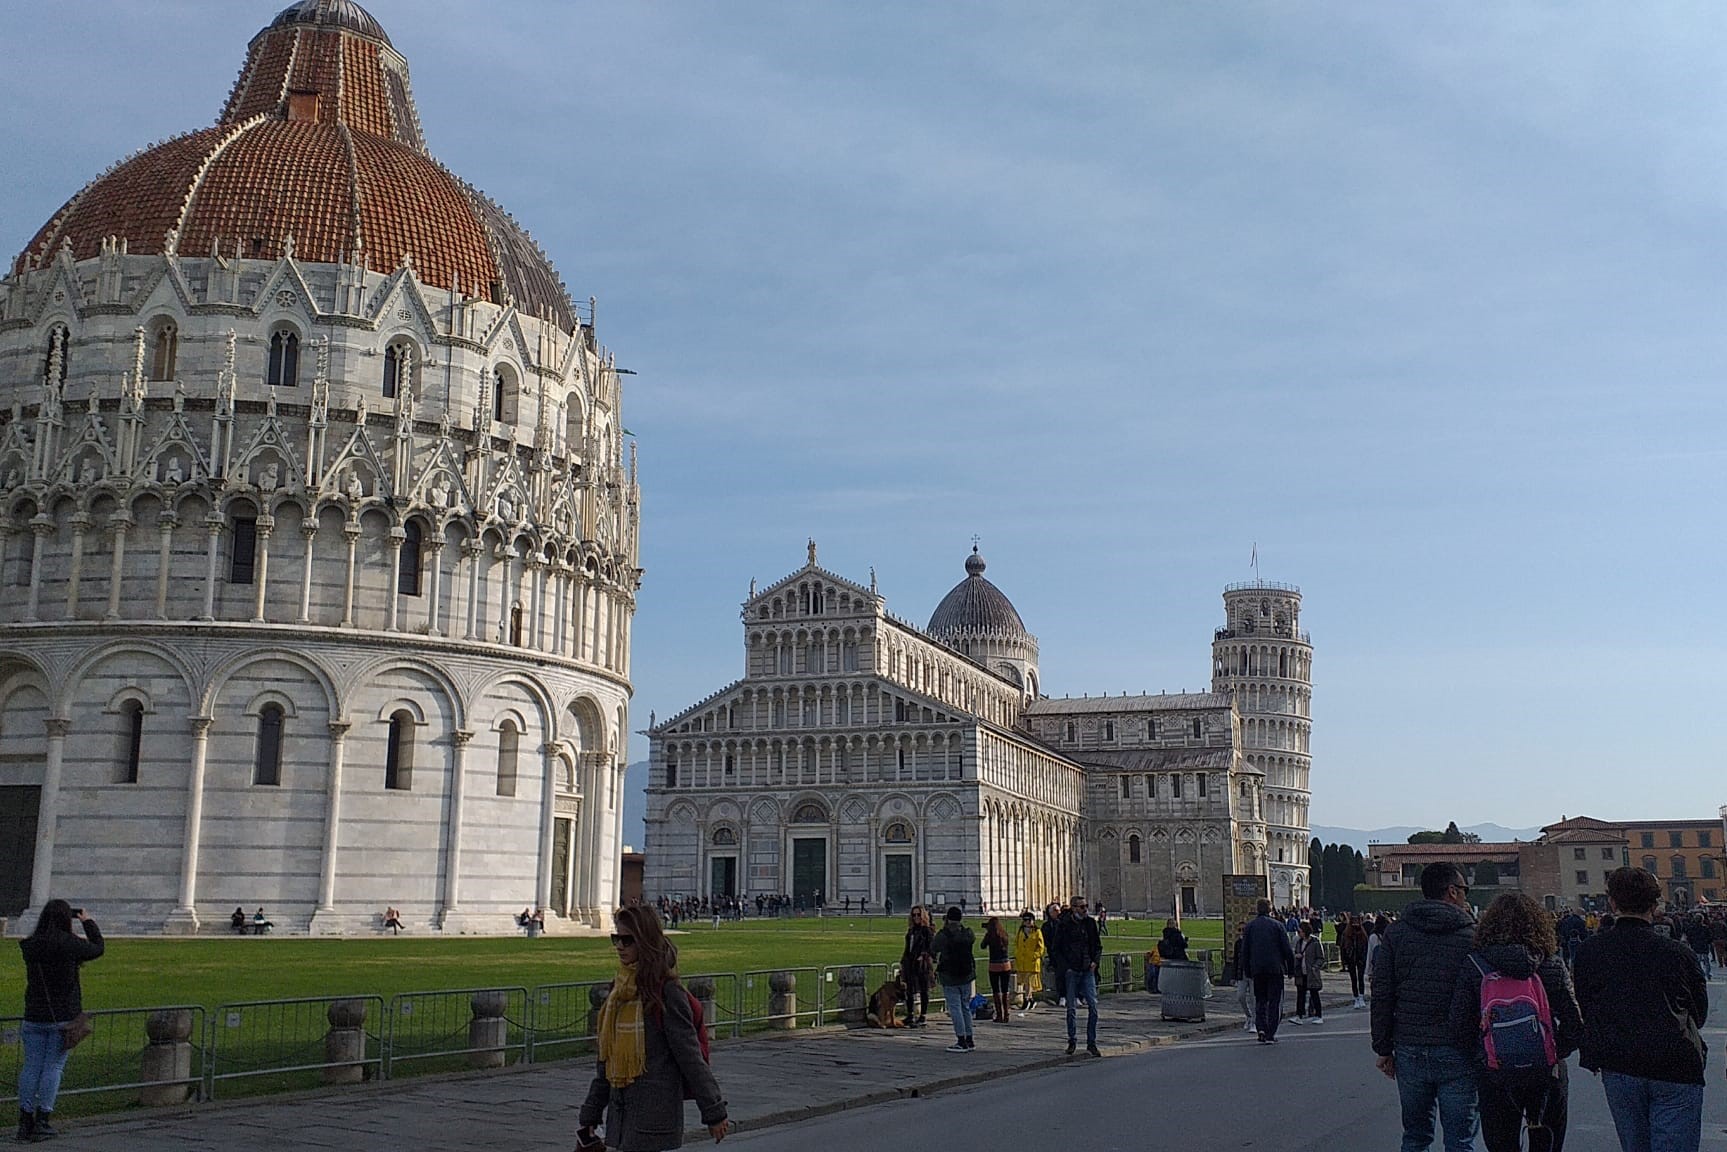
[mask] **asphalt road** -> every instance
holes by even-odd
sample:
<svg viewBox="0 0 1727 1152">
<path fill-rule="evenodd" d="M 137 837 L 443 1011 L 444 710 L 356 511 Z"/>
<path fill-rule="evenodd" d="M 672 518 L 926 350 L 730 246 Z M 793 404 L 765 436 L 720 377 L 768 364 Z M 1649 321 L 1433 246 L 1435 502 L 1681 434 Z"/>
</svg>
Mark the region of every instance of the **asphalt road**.
<svg viewBox="0 0 1727 1152">
<path fill-rule="evenodd" d="M 1048 1072 L 1018 1076 L 960 1091 L 866 1108 L 758 1133 L 741 1133 L 724 1141 L 742 1152 L 811 1152 L 939 1148 L 944 1152 L 1008 1152 L 1029 1146 L 1104 1152 L 1162 1147 L 1188 1149 L 1265 1148 L 1275 1152 L 1380 1152 L 1397 1146 L 1401 1134 L 1395 1086 L 1373 1067 L 1365 1012 L 1335 1012 L 1322 1027 L 1285 1026 L 1275 1046 L 1261 1046 L 1245 1033 L 1182 1043 L 1138 1055 L 1081 1061 Z M 1727 981 L 1711 985 L 1710 1065 L 1705 1107 L 1703 1149 L 1727 1152 L 1727 1082 L 1723 1073 L 1727 1030 Z M 1573 1066 L 1568 1152 L 1617 1152 L 1618 1145 L 1598 1079 Z"/>
</svg>

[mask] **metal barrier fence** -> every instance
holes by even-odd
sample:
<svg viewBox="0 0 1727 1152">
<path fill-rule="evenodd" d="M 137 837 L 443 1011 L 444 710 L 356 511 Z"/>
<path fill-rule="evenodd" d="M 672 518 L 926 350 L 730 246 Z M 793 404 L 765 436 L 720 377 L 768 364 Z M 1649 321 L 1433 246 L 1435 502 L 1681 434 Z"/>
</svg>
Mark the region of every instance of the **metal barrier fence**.
<svg viewBox="0 0 1727 1152">
<path fill-rule="evenodd" d="M 814 1025 L 819 1019 L 821 1008 L 820 969 L 813 967 L 747 971 L 741 974 L 738 1022 L 740 1027 L 752 1025 L 783 1029 Z M 790 977 L 790 987 L 774 987 Z"/>
<path fill-rule="evenodd" d="M 269 1078 L 273 1088 L 307 1087 L 319 1083 L 354 1083 L 382 1077 L 386 1002 L 378 994 L 231 1003 L 218 1006 L 212 1013 L 207 1041 L 206 1094 L 213 1099 L 221 1082 Z"/>
<path fill-rule="evenodd" d="M 126 1091 L 138 1093 L 148 1104 L 179 1104 L 198 1097 L 205 1072 L 205 1011 L 200 1005 L 93 1011 L 93 1032 L 78 1047 L 75 1059 L 68 1062 L 60 1087 L 61 1095 L 78 1096 Z M 0 1018 L 0 1104 L 18 1101 L 24 1051 L 23 1018 Z"/>
<path fill-rule="evenodd" d="M 533 989 L 530 999 L 527 1062 L 588 1054 L 592 1049 L 598 1006 L 612 986 L 610 981 L 598 981 L 542 985 Z"/>
<path fill-rule="evenodd" d="M 403 1065 L 415 1062 L 435 1063 L 434 1071 L 465 1066 L 476 1069 L 506 1066 L 515 1052 L 519 1061 L 527 1060 L 529 1049 L 528 991 L 523 986 L 401 993 L 390 1000 L 388 1040 L 385 1047 L 384 1073 L 387 1078 L 396 1076 Z"/>
<path fill-rule="evenodd" d="M 862 990 L 863 1003 L 859 1006 L 867 1012 L 869 998 L 881 984 L 891 978 L 896 965 L 885 963 L 871 963 L 854 965 L 830 965 L 821 969 L 818 1023 L 825 1024 L 842 1023 L 839 1013 L 844 1006 L 840 1002 L 841 972 L 853 969 L 861 969 L 863 977 Z"/>
<path fill-rule="evenodd" d="M 742 981 L 736 973 L 707 973 L 683 977 L 684 986 L 703 999 L 705 1021 L 711 1037 L 736 1037 L 741 1034 L 740 997 Z M 701 997 L 704 981 L 712 990 L 712 998 Z"/>
</svg>

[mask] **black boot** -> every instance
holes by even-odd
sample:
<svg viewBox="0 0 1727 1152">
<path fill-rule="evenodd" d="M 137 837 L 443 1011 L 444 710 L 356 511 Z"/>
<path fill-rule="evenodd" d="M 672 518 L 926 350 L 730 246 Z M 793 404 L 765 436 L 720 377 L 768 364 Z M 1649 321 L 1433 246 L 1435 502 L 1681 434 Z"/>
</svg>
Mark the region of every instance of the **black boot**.
<svg viewBox="0 0 1727 1152">
<path fill-rule="evenodd" d="M 35 1126 L 33 1140 L 38 1142 L 56 1137 L 60 1134 L 50 1124 L 52 1112 L 38 1109 L 34 1114 Z"/>
<path fill-rule="evenodd" d="M 34 1141 L 36 1128 L 35 1115 L 32 1111 L 20 1109 L 18 1127 L 15 1140 L 20 1143 L 25 1143 Z"/>
</svg>

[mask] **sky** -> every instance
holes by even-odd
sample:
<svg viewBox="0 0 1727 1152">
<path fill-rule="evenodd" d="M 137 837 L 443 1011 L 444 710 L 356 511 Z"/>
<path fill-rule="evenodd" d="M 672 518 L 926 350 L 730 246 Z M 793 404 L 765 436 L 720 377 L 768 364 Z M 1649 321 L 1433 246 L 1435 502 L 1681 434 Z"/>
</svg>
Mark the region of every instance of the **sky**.
<svg viewBox="0 0 1727 1152">
<path fill-rule="evenodd" d="M 1315 648 L 1312 821 L 1355 826 L 1711 816 L 1727 798 L 1721 770 L 1727 635 L 1723 611 L 1723 249 L 1727 234 L 1727 8 L 1719 5 L 1046 4 L 370 0 L 407 60 L 431 151 L 526 223 L 579 299 L 597 296 L 599 337 L 629 370 L 624 417 L 641 448 L 644 577 L 635 632 L 633 724 L 674 713 L 742 674 L 740 604 L 750 587 L 798 569 L 813 536 L 824 567 L 864 583 L 873 565 L 891 611 L 920 624 L 962 572 L 973 537 L 1040 644 L 1044 689 L 1055 696 L 1205 688 L 1224 584 L 1255 577 L 1300 584 Z M 69 195 L 126 152 L 213 122 L 270 0 L 82 0 L 77 4 L 0 4 L 0 248 L 14 254 Z"/>
</svg>

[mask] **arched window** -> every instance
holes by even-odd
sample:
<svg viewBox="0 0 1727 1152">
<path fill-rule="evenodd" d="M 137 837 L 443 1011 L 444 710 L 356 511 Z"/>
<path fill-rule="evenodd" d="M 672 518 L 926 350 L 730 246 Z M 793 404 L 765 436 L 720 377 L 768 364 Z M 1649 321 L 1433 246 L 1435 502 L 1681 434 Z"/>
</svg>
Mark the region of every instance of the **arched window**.
<svg viewBox="0 0 1727 1152">
<path fill-rule="evenodd" d="M 266 382 L 271 387 L 292 387 L 297 385 L 299 370 L 299 338 L 295 331 L 280 329 L 271 334 Z"/>
<path fill-rule="evenodd" d="M 716 846 L 735 846 L 737 842 L 736 832 L 728 827 L 722 827 L 715 830 L 712 837 L 712 843 Z"/>
<path fill-rule="evenodd" d="M 405 341 L 397 340 L 386 346 L 384 357 L 382 388 L 382 395 L 386 398 L 396 398 L 403 383 L 412 385 L 412 369 L 413 359 L 411 346 Z"/>
<path fill-rule="evenodd" d="M 410 790 L 412 773 L 415 733 L 417 722 L 413 714 L 402 708 L 391 715 L 388 725 L 385 771 L 385 788 L 392 790 Z"/>
<path fill-rule="evenodd" d="M 1203 736 L 1203 722 L 1201 718 L 1195 717 L 1192 722 L 1192 735 L 1197 738 Z"/>
<path fill-rule="evenodd" d="M 256 537 L 257 521 L 255 516 L 236 516 L 232 523 L 229 582 L 238 585 L 251 585 L 255 578 L 257 535 Z"/>
<path fill-rule="evenodd" d="M 678 765 L 676 761 L 668 759 L 666 766 L 666 787 L 671 788 L 677 787 L 678 783 Z"/>
<path fill-rule="evenodd" d="M 162 320 L 157 323 L 151 343 L 151 355 L 149 379 L 153 381 L 170 381 L 175 378 L 178 334 L 176 325 L 172 321 Z"/>
<path fill-rule="evenodd" d="M 795 810 L 791 823 L 804 824 L 827 823 L 828 818 L 827 814 L 820 805 L 813 803 L 806 803 Z"/>
<path fill-rule="evenodd" d="M 279 785 L 281 781 L 281 759 L 284 711 L 278 703 L 267 703 L 259 710 L 255 751 L 254 785 Z"/>
<path fill-rule="evenodd" d="M 505 719 L 499 727 L 496 792 L 498 796 L 512 797 L 516 795 L 520 733 L 513 719 Z"/>
<path fill-rule="evenodd" d="M 409 520 L 404 526 L 404 536 L 399 554 L 397 590 L 401 595 L 417 597 L 421 594 L 421 585 L 423 534 L 420 524 L 417 520 Z"/>
<path fill-rule="evenodd" d="M 1130 863 L 1137 864 L 1141 862 L 1141 839 L 1137 834 L 1133 834 L 1128 837 L 1128 851 Z"/>
<path fill-rule="evenodd" d="M 1687 861 L 1684 856 L 1676 854 L 1670 857 L 1671 875 L 1673 879 L 1683 879 L 1687 877 Z"/>
<path fill-rule="evenodd" d="M 121 725 L 120 760 L 116 777 L 116 783 L 137 783 L 139 778 L 144 711 L 143 703 L 136 699 L 129 699 L 121 706 Z"/>
<path fill-rule="evenodd" d="M 516 392 L 513 372 L 506 366 L 501 365 L 494 368 L 492 379 L 492 417 L 494 421 L 501 423 L 513 422 L 516 418 Z"/>
<path fill-rule="evenodd" d="M 1652 875 L 1657 875 L 1657 857 L 1650 855 L 1644 855 L 1641 861 L 1641 867 Z"/>
</svg>

